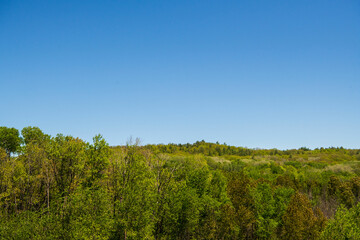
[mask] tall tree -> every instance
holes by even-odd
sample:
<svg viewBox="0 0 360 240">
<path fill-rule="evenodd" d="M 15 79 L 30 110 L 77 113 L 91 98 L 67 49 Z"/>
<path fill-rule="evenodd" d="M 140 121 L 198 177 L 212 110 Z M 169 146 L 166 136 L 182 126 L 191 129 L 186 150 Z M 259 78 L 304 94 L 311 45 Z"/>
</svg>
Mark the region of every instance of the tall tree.
<svg viewBox="0 0 360 240">
<path fill-rule="evenodd" d="M 156 198 L 155 194 L 156 190 L 155 176 L 151 170 L 149 162 L 147 162 L 146 157 L 139 151 L 139 147 L 131 145 L 126 147 L 123 155 L 113 155 L 111 161 L 110 188 L 114 208 L 115 228 L 116 229 L 112 238 L 115 239 L 148 239 L 152 237 L 154 222 L 152 221 Z"/>
<path fill-rule="evenodd" d="M 61 197 L 69 196 L 70 192 L 74 190 L 82 180 L 85 161 L 85 149 L 86 145 L 85 142 L 78 138 L 74 138 L 71 136 L 65 136 L 58 134 L 51 142 L 51 146 L 48 154 L 51 161 L 52 167 L 53 172 L 57 190 Z"/>
<path fill-rule="evenodd" d="M 325 228 L 326 220 L 322 213 L 319 209 L 316 209 L 314 213 L 310 202 L 307 196 L 298 192 L 293 195 L 286 211 L 282 218 L 283 218 L 283 222 L 282 237 L 285 239 L 292 239 L 296 240 L 307 239 L 318 239 L 322 230 Z"/>
<path fill-rule="evenodd" d="M 97 180 L 102 179 L 105 175 L 105 171 L 109 164 L 109 160 L 110 150 L 108 145 L 101 135 L 96 135 L 93 139 L 93 144 L 87 144 L 86 151 L 86 156 L 87 156 L 85 164 L 86 172 L 86 180 L 85 184 L 89 187 L 92 187 Z"/>
</svg>

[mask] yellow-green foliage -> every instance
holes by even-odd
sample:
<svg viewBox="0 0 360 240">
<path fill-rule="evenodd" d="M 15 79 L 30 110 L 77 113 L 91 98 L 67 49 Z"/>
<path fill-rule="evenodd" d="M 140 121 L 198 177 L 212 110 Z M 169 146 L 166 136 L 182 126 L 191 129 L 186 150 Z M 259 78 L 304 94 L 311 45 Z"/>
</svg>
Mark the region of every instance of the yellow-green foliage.
<svg viewBox="0 0 360 240">
<path fill-rule="evenodd" d="M 292 198 L 286 211 L 282 218 L 283 220 L 282 233 L 281 235 L 283 239 L 292 239 L 296 240 L 307 239 L 318 239 L 321 233 L 325 226 L 326 220 L 320 210 L 316 208 L 315 213 L 313 210 L 309 200 L 304 194 L 297 192 Z"/>
<path fill-rule="evenodd" d="M 0 239 L 277 239 L 355 239 L 359 236 L 360 166 L 360 150 L 333 148 L 311 150 L 306 148 L 288 150 L 266 149 L 251 149 L 201 141 L 191 144 L 146 145 L 130 144 L 125 146 L 109 147 L 105 140 L 98 134 L 90 144 L 76 137 L 59 135 L 52 137 L 44 133 L 38 127 L 27 127 L 22 130 L 23 142 L 21 146 L 16 145 L 16 155 L 9 157 L 14 150 L 0 148 Z M 18 133 L 16 129 L 10 132 Z"/>
</svg>

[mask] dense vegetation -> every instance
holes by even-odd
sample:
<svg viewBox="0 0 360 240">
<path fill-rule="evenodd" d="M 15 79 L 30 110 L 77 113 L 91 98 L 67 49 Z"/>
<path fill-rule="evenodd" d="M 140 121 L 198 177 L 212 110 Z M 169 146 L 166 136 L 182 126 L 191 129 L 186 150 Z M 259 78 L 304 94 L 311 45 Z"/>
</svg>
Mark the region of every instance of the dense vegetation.
<svg viewBox="0 0 360 240">
<path fill-rule="evenodd" d="M 26 127 L 20 132 L 15 128 L 0 127 L 0 239 L 296 239 L 360 239 L 360 150 L 339 148 L 324 148 L 312 150 L 305 148 L 281 151 L 276 149 L 264 150 L 229 146 L 225 144 L 200 142 L 189 144 L 148 145 L 142 146 L 130 143 L 126 146 L 110 147 L 100 135 L 94 137 L 92 144 L 70 136 L 58 135 L 54 137 L 44 134 L 38 127 Z"/>
</svg>

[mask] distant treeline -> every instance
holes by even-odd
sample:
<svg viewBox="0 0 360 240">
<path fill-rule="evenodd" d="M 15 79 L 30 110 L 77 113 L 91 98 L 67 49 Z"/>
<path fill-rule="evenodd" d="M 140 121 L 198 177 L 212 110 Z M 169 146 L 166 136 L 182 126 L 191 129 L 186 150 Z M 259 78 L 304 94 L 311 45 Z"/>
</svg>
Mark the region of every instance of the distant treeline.
<svg viewBox="0 0 360 240">
<path fill-rule="evenodd" d="M 285 155 L 302 154 L 310 151 L 312 153 L 329 153 L 340 152 L 352 155 L 356 154 L 360 154 L 360 149 L 345 149 L 342 147 L 317 148 L 313 150 L 306 147 L 302 147 L 298 149 L 283 150 L 273 149 L 254 149 L 243 147 L 230 146 L 225 143 L 224 144 L 216 143 L 210 143 L 203 141 L 198 141 L 192 144 L 189 143 L 185 144 L 160 144 L 156 145 L 150 144 L 144 147 L 153 151 L 158 151 L 164 153 L 175 153 L 184 152 L 194 154 L 203 154 L 207 156 L 220 156 L 227 155 L 248 156 Z"/>
<path fill-rule="evenodd" d="M 62 135 L 50 136 L 37 127 L 26 127 L 19 132 L 16 128 L 0 127 L 0 239 L 228 239 L 360 239 L 360 149 L 328 148 L 311 150 L 304 147 L 296 150 L 251 149 L 201 141 L 193 144 L 177 144 L 139 146 L 137 142 L 111 148 L 100 134 L 89 143 L 75 137 Z"/>
</svg>

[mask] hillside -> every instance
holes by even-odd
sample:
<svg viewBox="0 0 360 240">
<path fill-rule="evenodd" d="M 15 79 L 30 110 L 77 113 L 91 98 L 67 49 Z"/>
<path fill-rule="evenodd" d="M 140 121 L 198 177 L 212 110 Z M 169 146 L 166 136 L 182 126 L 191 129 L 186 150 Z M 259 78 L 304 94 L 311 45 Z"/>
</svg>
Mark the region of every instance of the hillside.
<svg viewBox="0 0 360 240">
<path fill-rule="evenodd" d="M 311 150 L 305 147 L 289 150 L 265 149 L 251 149 L 201 141 L 191 144 L 141 145 L 129 143 L 125 146 L 110 147 L 100 135 L 95 136 L 91 144 L 71 136 L 58 135 L 53 137 L 46 134 L 36 127 L 26 127 L 19 133 L 18 129 L 0 127 L 0 239 L 360 239 L 360 149 L 322 148 Z"/>
</svg>

